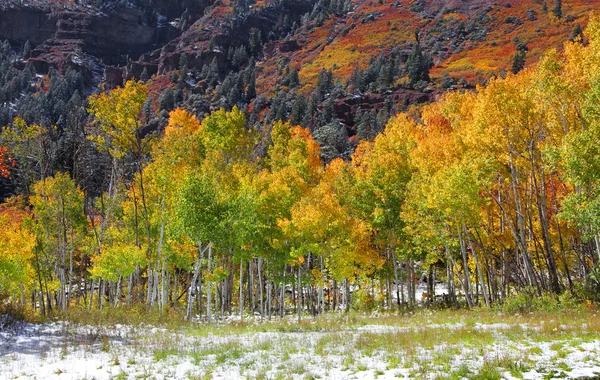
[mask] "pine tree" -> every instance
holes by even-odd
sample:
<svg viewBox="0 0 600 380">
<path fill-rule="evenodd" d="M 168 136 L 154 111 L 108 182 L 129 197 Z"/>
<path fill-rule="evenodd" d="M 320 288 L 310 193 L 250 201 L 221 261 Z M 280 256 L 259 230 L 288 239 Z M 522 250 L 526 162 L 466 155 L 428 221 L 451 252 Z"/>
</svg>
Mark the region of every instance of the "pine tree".
<svg viewBox="0 0 600 380">
<path fill-rule="evenodd" d="M 289 88 L 293 88 L 297 86 L 299 83 L 299 73 L 297 68 L 292 68 L 289 72 L 283 81 L 283 84 L 288 86 Z"/>
<path fill-rule="evenodd" d="M 333 74 L 331 70 L 326 70 L 324 67 L 320 72 L 317 81 L 316 90 L 322 100 L 326 95 L 330 93 L 333 88 L 334 83 L 333 78 Z"/>
<path fill-rule="evenodd" d="M 187 77 L 188 71 L 188 60 L 187 53 L 186 55 L 185 53 L 180 56 L 179 65 L 180 76 L 181 80 L 185 81 Z"/>
<path fill-rule="evenodd" d="M 249 48 L 251 56 L 255 57 L 259 57 L 262 52 L 262 41 L 261 32 L 260 30 L 256 28 L 252 28 L 250 31 L 249 46 Z"/>
<path fill-rule="evenodd" d="M 569 39 L 570 41 L 582 43 L 584 39 L 583 31 L 580 25 L 581 24 L 576 24 L 576 25 L 572 33 L 572 35 Z"/>
<path fill-rule="evenodd" d="M 297 97 L 293 103 L 290 118 L 292 125 L 300 125 L 303 121 L 303 117 L 306 112 L 308 107 L 306 98 L 301 94 L 297 96 Z"/>
<path fill-rule="evenodd" d="M 247 86 L 246 93 L 246 100 L 249 101 L 257 96 L 256 95 L 256 80 L 255 73 L 253 70 L 251 74 L 250 74 Z"/>
<path fill-rule="evenodd" d="M 420 43 L 419 32 L 415 32 L 416 42 L 410 55 L 407 61 L 407 67 L 409 82 L 411 86 L 415 84 L 420 81 L 424 81 L 428 82 L 430 79 L 429 74 L 430 64 L 429 59 L 423 52 Z"/>
<path fill-rule="evenodd" d="M 562 0 L 556 0 L 554 8 L 552 10 L 553 14 L 559 19 L 563 17 L 562 6 Z"/>
<path fill-rule="evenodd" d="M 526 60 L 525 60 L 528 49 L 527 45 L 519 40 L 517 37 L 514 41 L 517 44 L 516 49 L 517 51 L 513 59 L 511 70 L 512 73 L 515 74 L 522 70 L 525 66 Z"/>
<path fill-rule="evenodd" d="M 175 97 L 173 91 L 170 89 L 172 88 L 168 88 L 162 92 L 159 98 L 159 108 L 161 111 L 164 110 L 171 111 L 175 106 Z"/>
<path fill-rule="evenodd" d="M 144 68 L 140 76 L 140 82 L 145 83 L 147 82 L 149 78 L 149 74 L 147 68 L 148 67 L 144 67 Z"/>
<path fill-rule="evenodd" d="M 218 58 L 214 57 L 208 69 L 207 76 L 206 78 L 209 84 L 209 85 L 214 86 L 218 83 L 219 79 L 219 71 L 217 59 Z"/>
<path fill-rule="evenodd" d="M 31 45 L 29 41 L 30 40 L 27 40 L 24 45 L 22 54 L 23 58 L 23 59 L 27 59 L 31 57 Z"/>
</svg>

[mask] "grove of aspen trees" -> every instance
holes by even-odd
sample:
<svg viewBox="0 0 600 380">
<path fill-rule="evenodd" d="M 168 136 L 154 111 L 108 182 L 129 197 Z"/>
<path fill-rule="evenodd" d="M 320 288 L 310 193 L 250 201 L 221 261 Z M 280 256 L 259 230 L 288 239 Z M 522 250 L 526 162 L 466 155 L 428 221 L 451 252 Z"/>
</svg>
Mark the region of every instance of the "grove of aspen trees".
<svg viewBox="0 0 600 380">
<path fill-rule="evenodd" d="M 146 133 L 142 128 L 148 89 L 142 82 L 129 81 L 122 87 L 90 97 L 86 108 L 94 121 L 85 126 L 87 142 L 110 157 L 108 182 L 103 194 L 89 194 L 77 186 L 70 173 L 51 169 L 45 141 L 55 131 L 17 119 L 0 134 L 0 176 L 15 178 L 28 189 L 0 205 L 0 303 L 19 306 L 44 316 L 77 306 L 91 310 L 142 305 L 150 312 L 179 312 L 184 318 L 213 320 L 225 315 L 298 316 L 353 309 L 394 311 L 414 307 L 496 307 L 515 293 L 600 302 L 600 18 L 592 16 L 583 38 L 565 44 L 563 49 L 547 51 L 539 63 L 514 74 L 498 77 L 472 91 L 450 91 L 433 103 L 395 115 L 375 138 L 362 140 L 349 159 L 321 160 L 320 147 L 308 129 L 278 121 L 262 131 L 247 127 L 245 113 L 237 108 L 216 110 L 201 120 L 181 107 L 171 111 L 164 133 Z M 428 291 L 416 292 L 420 279 L 424 278 Z"/>
</svg>

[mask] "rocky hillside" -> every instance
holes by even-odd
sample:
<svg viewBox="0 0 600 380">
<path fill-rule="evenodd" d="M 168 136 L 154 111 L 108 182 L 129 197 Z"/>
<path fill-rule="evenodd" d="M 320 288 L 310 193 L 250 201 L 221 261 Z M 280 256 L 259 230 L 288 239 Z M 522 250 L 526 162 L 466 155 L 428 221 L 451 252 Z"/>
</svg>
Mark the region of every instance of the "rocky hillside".
<svg viewBox="0 0 600 380">
<path fill-rule="evenodd" d="M 289 0 L 260 0 L 254 4 L 241 1 L 180 0 L 174 3 L 164 0 L 153 3 L 152 8 L 111 1 L 8 0 L 0 4 L 0 37 L 22 46 L 27 40 L 35 47 L 31 59 L 39 72 L 46 72 L 51 65 L 62 70 L 75 65 L 88 70 L 98 69 L 97 65 L 123 67 L 129 64 L 129 70 L 123 70 L 126 79 L 142 73 L 135 67 L 146 67 L 151 75 L 155 73 L 163 74 L 178 68 L 181 55 L 188 55 L 188 68 L 200 70 L 216 57 L 222 74 L 227 72 L 227 52 L 230 47 L 248 46 L 251 28 L 260 29 L 265 49 L 258 66 L 259 83 L 262 90 L 272 89 L 281 79 L 278 66 L 283 61 L 292 62 L 299 70 L 300 83 L 313 86 L 321 68 L 333 68 L 334 75 L 347 79 L 355 68 L 366 68 L 374 55 L 387 54 L 394 48 L 401 48 L 403 61 L 407 59 L 415 42 L 415 33 L 419 31 L 421 44 L 432 59 L 432 76 L 440 78 L 447 74 L 455 78 L 478 79 L 510 69 L 520 41 L 527 46 L 526 62 L 534 62 L 547 47 L 557 46 L 585 25 L 589 12 L 600 7 L 596 2 L 569 0 L 563 1 L 560 15 L 556 14 L 556 0 L 510 0 L 502 2 L 490 0 L 465 1 L 461 0 L 355 0 L 341 1 Z"/>
</svg>

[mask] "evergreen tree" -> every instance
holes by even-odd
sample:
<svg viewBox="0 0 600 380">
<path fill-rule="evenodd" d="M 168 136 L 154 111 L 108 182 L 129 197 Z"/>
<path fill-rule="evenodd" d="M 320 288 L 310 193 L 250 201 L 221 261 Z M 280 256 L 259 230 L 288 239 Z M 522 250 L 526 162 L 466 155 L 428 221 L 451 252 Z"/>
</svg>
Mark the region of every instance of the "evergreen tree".
<svg viewBox="0 0 600 380">
<path fill-rule="evenodd" d="M 260 30 L 256 28 L 252 28 L 250 31 L 249 44 L 249 49 L 251 56 L 255 57 L 259 57 L 262 53 L 262 41 L 261 32 Z"/>
<path fill-rule="evenodd" d="M 359 107 L 357 111 L 355 118 L 356 118 L 356 129 L 359 139 L 364 140 L 368 140 L 370 141 L 374 139 L 378 132 L 377 121 L 377 115 L 375 110 L 373 110 L 362 112 Z"/>
<path fill-rule="evenodd" d="M 420 42 L 419 33 L 418 30 L 415 34 L 416 40 L 410 55 L 407 61 L 407 67 L 409 83 L 411 86 L 415 84 L 420 81 L 424 81 L 428 82 L 430 79 L 429 74 L 429 70 L 431 66 L 429 57 L 424 54 L 421 47 Z"/>
<path fill-rule="evenodd" d="M 293 103 L 290 118 L 290 122 L 294 125 L 301 125 L 303 122 L 303 118 L 307 110 L 308 106 L 307 102 L 306 97 L 301 94 L 299 94 Z"/>
<path fill-rule="evenodd" d="M 239 46 L 241 47 L 235 49 L 231 60 L 232 64 L 234 68 L 241 69 L 248 61 L 248 54 L 245 46 Z"/>
<path fill-rule="evenodd" d="M 333 78 L 333 74 L 331 70 L 326 70 L 324 67 L 320 72 L 318 78 L 315 91 L 318 93 L 319 99 L 324 99 L 326 95 L 330 93 L 333 88 L 334 83 Z"/>
<path fill-rule="evenodd" d="M 27 40 L 24 45 L 22 55 L 23 59 L 27 59 L 31 57 L 31 45 L 29 41 L 30 40 Z"/>
<path fill-rule="evenodd" d="M 562 18 L 563 17 L 562 4 L 562 0 L 556 0 L 554 8 L 552 10 L 553 14 L 558 18 Z"/>
<path fill-rule="evenodd" d="M 159 97 L 159 109 L 160 111 L 167 110 L 165 111 L 170 111 L 175 108 L 175 97 L 173 92 L 171 88 L 169 87 L 163 91 Z"/>
<path fill-rule="evenodd" d="M 183 53 L 180 57 L 179 64 L 179 68 L 180 76 L 181 80 L 185 81 L 187 77 L 188 71 L 188 59 L 187 54 Z"/>
<path fill-rule="evenodd" d="M 219 80 L 219 73 L 218 62 L 216 57 L 214 57 L 209 67 L 207 72 L 206 79 L 208 81 L 209 85 L 214 87 L 218 82 Z"/>
<path fill-rule="evenodd" d="M 288 86 L 289 88 L 293 88 L 297 86 L 299 83 L 299 73 L 298 68 L 294 67 L 295 68 L 291 69 L 284 79 L 283 78 L 282 84 Z"/>
<path fill-rule="evenodd" d="M 333 121 L 316 129 L 313 134 L 314 140 L 320 144 L 320 155 L 323 162 L 328 163 L 334 159 L 340 157 L 344 157 L 348 149 L 348 135 L 345 126 L 337 121 Z"/>
<path fill-rule="evenodd" d="M 576 24 L 576 25 L 573 31 L 572 35 L 570 39 L 572 41 L 582 42 L 583 40 L 583 31 L 580 24 Z"/>
<path fill-rule="evenodd" d="M 516 49 L 517 51 L 513 59 L 513 62 L 511 68 L 511 73 L 515 74 L 522 70 L 525 66 L 526 60 L 525 60 L 528 49 L 527 45 L 519 40 L 518 36 L 514 41 L 516 44 Z"/>
<path fill-rule="evenodd" d="M 140 76 L 140 82 L 145 83 L 149 80 L 149 74 L 147 68 L 148 67 L 144 67 L 144 68 Z"/>
<path fill-rule="evenodd" d="M 256 78 L 254 70 L 252 70 L 251 74 L 250 74 L 247 86 L 246 93 L 246 99 L 248 102 L 256 97 Z"/>
</svg>

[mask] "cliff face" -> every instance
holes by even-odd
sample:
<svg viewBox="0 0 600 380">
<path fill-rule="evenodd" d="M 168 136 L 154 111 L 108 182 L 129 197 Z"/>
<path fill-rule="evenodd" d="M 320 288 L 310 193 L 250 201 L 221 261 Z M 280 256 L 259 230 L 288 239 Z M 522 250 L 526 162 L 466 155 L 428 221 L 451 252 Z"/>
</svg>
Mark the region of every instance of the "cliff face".
<svg viewBox="0 0 600 380">
<path fill-rule="evenodd" d="M 177 68 L 181 55 L 185 54 L 188 59 L 188 66 L 192 68 L 202 68 L 203 65 L 210 64 L 215 57 L 221 67 L 227 58 L 227 51 L 229 47 L 238 47 L 245 44 L 252 29 L 257 29 L 261 31 L 263 39 L 267 39 L 269 35 L 278 22 L 285 17 L 293 20 L 310 11 L 314 2 L 310 0 L 296 0 L 298 1 L 279 2 L 271 6 L 259 8 L 239 20 L 231 19 L 228 13 L 222 13 L 222 9 L 214 7 L 197 20 L 178 37 L 167 44 L 160 50 L 142 57 L 142 63 L 156 66 L 159 73 L 164 73 Z"/>
<path fill-rule="evenodd" d="M 373 86 L 350 90 L 354 94 L 337 102 L 335 114 L 348 124 L 356 110 L 380 110 L 385 102 L 403 105 L 431 101 L 432 93 L 406 90 L 406 79 L 408 59 L 417 40 L 433 65 L 430 72 L 434 88 L 468 87 L 510 70 L 519 45 L 527 45 L 527 64 L 535 62 L 546 49 L 559 46 L 585 25 L 590 11 L 600 10 L 600 2 L 574 0 L 564 1 L 563 17 L 557 18 L 541 0 L 508 0 L 500 2 L 489 0 L 338 0 L 155 0 L 107 1 L 99 8 L 90 0 L 67 1 L 63 0 L 0 0 L 0 39 L 8 39 L 18 46 L 29 40 L 35 48 L 29 60 L 41 74 L 53 66 L 61 71 L 74 67 L 95 85 L 104 80 L 108 88 L 118 85 L 131 78 L 140 78 L 145 71 L 149 75 L 169 75 L 185 61 L 189 80 L 180 86 L 211 101 L 212 96 L 204 93 L 209 86 L 212 92 L 215 84 L 207 86 L 200 74 L 216 60 L 219 82 L 243 69 L 232 64 L 234 50 L 242 46 L 250 53 L 250 30 L 260 30 L 262 50 L 251 54 L 256 58 L 254 92 L 269 97 L 288 90 L 282 82 L 291 69 L 297 70 L 298 87 L 295 91 L 308 95 L 312 91 L 323 68 L 329 69 L 343 84 L 356 73 L 367 76 Z M 381 68 L 373 75 L 366 73 L 377 56 L 390 56 L 393 50 L 399 57 L 389 66 L 399 70 L 383 88 L 376 88 Z M 134 3 L 141 7 L 150 7 L 145 10 L 132 7 Z M 125 2 L 131 6 L 116 6 Z"/>
<path fill-rule="evenodd" d="M 80 68 L 87 75 L 100 71 L 104 65 L 123 64 L 130 59 L 137 60 L 143 53 L 156 49 L 179 34 L 176 28 L 167 23 L 157 22 L 138 9 L 121 7 L 105 12 L 77 9 L 53 9 L 49 7 L 31 6 L 0 7 L 0 39 L 7 39 L 20 46 L 28 40 L 35 48 L 30 59 L 38 71 L 44 73 L 52 66 L 62 71 L 68 67 Z"/>
<path fill-rule="evenodd" d="M 12 8 L 0 10 L 0 38 L 14 41 L 23 42 L 29 40 L 33 45 L 38 45 L 50 38 L 56 33 L 57 27 L 57 20 L 46 10 L 40 8 L 26 7 L 20 8 Z"/>
</svg>

